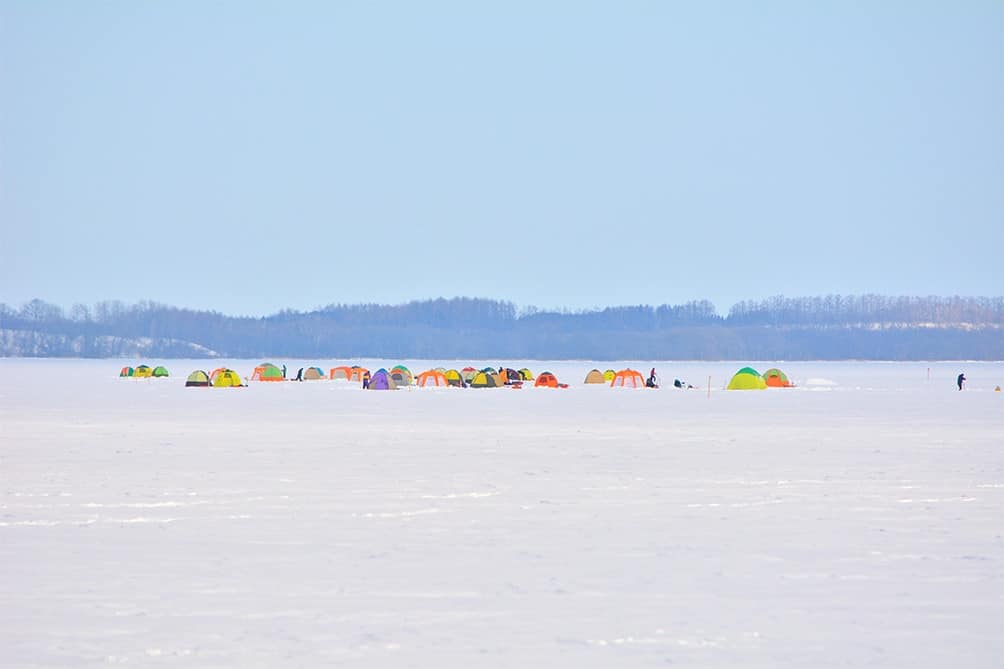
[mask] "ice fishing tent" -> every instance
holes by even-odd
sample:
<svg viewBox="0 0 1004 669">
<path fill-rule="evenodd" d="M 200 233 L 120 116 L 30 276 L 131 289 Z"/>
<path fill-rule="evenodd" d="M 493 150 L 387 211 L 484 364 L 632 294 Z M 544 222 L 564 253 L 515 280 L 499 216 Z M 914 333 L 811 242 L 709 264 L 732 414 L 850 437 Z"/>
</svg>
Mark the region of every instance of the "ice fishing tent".
<svg viewBox="0 0 1004 669">
<path fill-rule="evenodd" d="M 504 383 L 509 384 L 522 382 L 524 380 L 520 372 L 514 369 L 506 368 L 503 374 L 502 379 Z"/>
<path fill-rule="evenodd" d="M 611 381 L 615 378 L 616 374 L 615 370 L 609 369 L 604 371 L 603 376 L 605 381 Z"/>
<path fill-rule="evenodd" d="M 466 383 L 459 371 L 455 369 L 450 369 L 443 373 L 448 385 L 455 387 L 461 387 Z"/>
<path fill-rule="evenodd" d="M 352 380 L 353 370 L 350 366 L 338 366 L 330 369 L 329 374 L 329 378 L 332 380 Z"/>
<path fill-rule="evenodd" d="M 205 371 L 197 370 L 188 375 L 185 385 L 187 387 L 208 387 L 210 384 L 209 376 Z"/>
<path fill-rule="evenodd" d="M 135 372 L 134 368 L 130 366 L 125 366 L 120 371 L 120 377 L 132 377 Z"/>
<path fill-rule="evenodd" d="M 158 378 L 167 377 L 169 376 L 169 372 L 166 368 L 162 366 L 157 366 L 159 367 L 154 368 L 151 375 Z"/>
<path fill-rule="evenodd" d="M 534 380 L 534 375 L 530 369 L 526 368 L 521 368 L 519 371 L 522 380 L 526 381 L 530 381 Z"/>
<path fill-rule="evenodd" d="M 645 380 L 641 373 L 636 370 L 630 369 L 625 369 L 615 373 L 615 375 L 610 384 L 613 387 L 640 388 L 645 387 Z"/>
<path fill-rule="evenodd" d="M 433 369 L 419 374 L 416 380 L 417 385 L 421 387 L 431 386 L 436 387 L 444 387 L 449 385 L 447 377 L 442 373 Z"/>
<path fill-rule="evenodd" d="M 468 385 L 473 388 L 495 388 L 499 386 L 498 378 L 497 375 L 482 371 L 475 373 Z"/>
<path fill-rule="evenodd" d="M 596 369 L 592 369 L 586 376 L 584 380 L 584 384 L 604 384 L 608 381 L 604 377 L 603 373 Z"/>
<path fill-rule="evenodd" d="M 284 380 L 281 369 L 270 363 L 264 363 L 254 369 L 251 379 L 252 381 L 271 382 L 279 382 Z"/>
<path fill-rule="evenodd" d="M 313 366 L 305 369 L 302 377 L 304 381 L 311 380 L 323 380 L 325 376 L 322 370 L 319 367 Z"/>
<path fill-rule="evenodd" d="M 763 373 L 762 377 L 768 387 L 791 387 L 793 386 L 784 372 L 776 368 L 772 368 Z"/>
<path fill-rule="evenodd" d="M 472 367 L 464 367 L 461 371 L 462 378 L 469 384 L 478 372 L 478 370 Z"/>
<path fill-rule="evenodd" d="M 146 365 L 141 365 L 135 368 L 133 376 L 141 378 L 147 378 L 151 377 L 153 372 L 152 368 Z"/>
<path fill-rule="evenodd" d="M 219 368 L 213 372 L 210 378 L 212 387 L 242 387 L 243 383 L 238 373 L 233 370 L 225 368 Z"/>
<path fill-rule="evenodd" d="M 557 378 L 552 373 L 545 371 L 537 376 L 534 385 L 536 387 L 544 387 L 555 388 L 560 387 Z"/>
<path fill-rule="evenodd" d="M 727 387 L 728 390 L 758 390 L 767 388 L 767 384 L 758 372 L 750 367 L 744 367 L 735 374 L 730 381 Z"/>
<path fill-rule="evenodd" d="M 409 370 L 403 367 L 396 367 L 390 371 L 390 376 L 397 386 L 401 387 L 404 386 L 412 385 L 414 379 Z"/>
<path fill-rule="evenodd" d="M 376 372 L 372 374 L 368 388 L 372 390 L 387 390 L 396 389 L 396 385 L 390 374 L 384 368 L 380 368 Z"/>
</svg>

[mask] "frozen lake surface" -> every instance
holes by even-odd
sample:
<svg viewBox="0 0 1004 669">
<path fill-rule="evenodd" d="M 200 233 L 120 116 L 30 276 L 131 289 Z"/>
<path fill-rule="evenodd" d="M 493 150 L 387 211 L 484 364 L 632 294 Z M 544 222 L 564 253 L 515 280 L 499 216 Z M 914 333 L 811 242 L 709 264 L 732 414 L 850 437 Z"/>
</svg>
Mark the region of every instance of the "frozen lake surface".
<svg viewBox="0 0 1004 669">
<path fill-rule="evenodd" d="M 343 382 L 256 384 L 244 389 L 185 389 L 186 374 L 217 362 L 149 360 L 172 370 L 172 379 L 118 379 L 119 367 L 145 361 L 11 360 L 0 362 L 0 665 L 12 667 L 108 666 L 179 667 L 337 666 L 366 667 L 1000 667 L 1004 651 L 1004 392 L 1004 363 L 779 363 L 799 388 L 729 393 L 720 389 L 743 363 L 633 363 L 644 373 L 656 365 L 664 387 L 657 390 L 620 390 L 580 384 L 589 368 L 623 367 L 626 363 L 504 361 L 554 372 L 570 389 L 414 389 L 370 393 Z M 345 361 L 276 361 L 292 369 L 314 362 L 325 369 Z M 686 392 L 667 387 L 676 376 L 703 388 Z M 245 377 L 258 361 L 227 361 Z M 960 370 L 971 380 L 965 393 L 953 385 Z M 405 361 L 415 372 L 441 363 Z"/>
</svg>

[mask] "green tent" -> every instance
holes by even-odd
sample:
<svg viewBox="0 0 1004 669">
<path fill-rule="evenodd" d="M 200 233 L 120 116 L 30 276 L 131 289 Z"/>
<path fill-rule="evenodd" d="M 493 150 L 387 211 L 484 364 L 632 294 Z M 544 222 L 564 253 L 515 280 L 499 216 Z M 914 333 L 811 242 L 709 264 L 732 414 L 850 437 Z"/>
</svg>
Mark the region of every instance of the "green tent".
<svg viewBox="0 0 1004 669">
<path fill-rule="evenodd" d="M 163 366 L 159 366 L 153 369 L 152 376 L 155 377 L 168 377 L 169 373 L 167 369 Z"/>
<path fill-rule="evenodd" d="M 282 381 L 283 377 L 281 369 L 270 363 L 266 363 L 258 367 L 252 377 L 252 380 L 267 381 Z"/>
<path fill-rule="evenodd" d="M 200 370 L 196 370 L 189 375 L 186 381 L 185 387 L 207 387 L 210 385 L 209 376 L 205 371 Z"/>
<path fill-rule="evenodd" d="M 749 367 L 744 367 L 735 374 L 730 381 L 727 387 L 728 390 L 758 390 L 767 388 L 767 384 L 757 371 Z"/>
</svg>

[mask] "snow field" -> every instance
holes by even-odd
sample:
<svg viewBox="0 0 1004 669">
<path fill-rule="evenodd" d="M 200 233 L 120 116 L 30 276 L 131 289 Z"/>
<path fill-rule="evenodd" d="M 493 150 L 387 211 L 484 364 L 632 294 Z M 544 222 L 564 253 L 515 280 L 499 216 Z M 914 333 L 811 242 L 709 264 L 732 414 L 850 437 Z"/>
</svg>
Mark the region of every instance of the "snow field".
<svg viewBox="0 0 1004 669">
<path fill-rule="evenodd" d="M 633 363 L 644 374 L 655 365 L 664 387 L 654 391 L 581 386 L 586 371 L 624 363 L 502 361 L 556 374 L 570 389 L 410 389 L 369 393 L 342 382 L 258 384 L 242 389 L 185 389 L 184 376 L 207 361 L 170 361 L 171 379 L 117 379 L 122 361 L 0 360 L 0 666 L 306 666 L 833 667 L 840 666 L 993 667 L 1003 655 L 1002 514 L 1004 507 L 1004 395 L 991 389 L 1004 381 L 1004 363 L 779 363 L 800 388 L 747 393 L 720 390 L 741 363 Z M 703 388 L 692 392 L 669 388 L 675 375 Z M 258 361 L 224 361 L 246 377 Z M 957 371 L 965 371 L 971 388 L 959 394 L 953 384 Z M 402 361 L 416 373 L 439 362 Z M 360 361 L 371 369 L 397 362 Z M 711 399 L 703 387 L 712 375 Z"/>
</svg>

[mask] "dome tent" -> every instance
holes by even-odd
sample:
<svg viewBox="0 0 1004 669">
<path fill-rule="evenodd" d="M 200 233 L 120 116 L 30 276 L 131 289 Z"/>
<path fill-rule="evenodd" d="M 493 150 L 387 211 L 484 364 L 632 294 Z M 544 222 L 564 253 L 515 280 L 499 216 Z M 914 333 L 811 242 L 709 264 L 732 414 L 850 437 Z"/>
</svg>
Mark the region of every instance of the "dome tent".
<svg viewBox="0 0 1004 669">
<path fill-rule="evenodd" d="M 210 383 L 209 376 L 204 370 L 197 370 L 188 375 L 185 385 L 187 387 L 209 387 Z"/>
<path fill-rule="evenodd" d="M 596 369 L 592 369 L 585 377 L 584 384 L 603 384 L 607 382 L 607 381 L 604 377 L 603 373 Z"/>
<path fill-rule="evenodd" d="M 371 377 L 368 389 L 373 390 L 391 390 L 396 389 L 396 384 L 386 369 L 380 367 Z"/>
<path fill-rule="evenodd" d="M 762 377 L 768 387 L 794 387 L 784 372 L 776 368 L 772 368 L 763 373 Z"/>
<path fill-rule="evenodd" d="M 220 368 L 214 370 L 210 376 L 211 385 L 214 387 L 242 387 L 243 385 L 241 378 L 238 373 L 233 370 L 226 368 Z"/>
<path fill-rule="evenodd" d="M 442 373 L 434 369 L 420 373 L 416 379 L 416 384 L 421 387 L 431 386 L 436 387 L 445 387 L 450 385 L 446 376 Z"/>
<path fill-rule="evenodd" d="M 271 363 L 264 363 L 254 369 L 251 380 L 266 382 L 278 382 L 284 380 L 281 369 Z"/>
<path fill-rule="evenodd" d="M 728 390 L 761 390 L 767 388 L 767 384 L 758 372 L 754 369 L 750 367 L 744 367 L 735 374 L 730 381 L 727 387 Z"/>
<path fill-rule="evenodd" d="M 646 387 L 645 380 L 641 373 L 636 370 L 630 369 L 624 369 L 616 373 L 610 384 L 611 387 L 642 388 Z"/>
<path fill-rule="evenodd" d="M 311 380 L 322 380 L 326 377 L 323 372 L 320 368 L 315 366 L 311 366 L 304 370 L 303 379 L 304 381 Z"/>
</svg>

